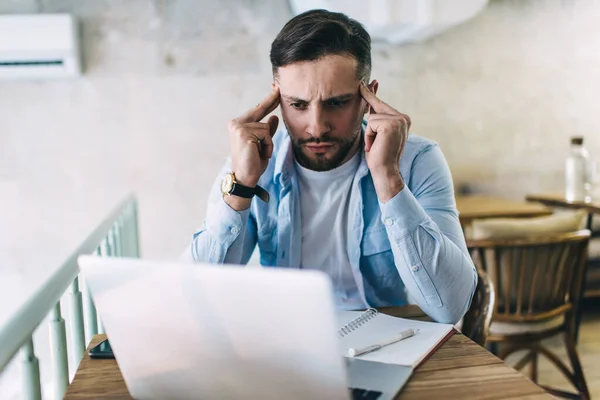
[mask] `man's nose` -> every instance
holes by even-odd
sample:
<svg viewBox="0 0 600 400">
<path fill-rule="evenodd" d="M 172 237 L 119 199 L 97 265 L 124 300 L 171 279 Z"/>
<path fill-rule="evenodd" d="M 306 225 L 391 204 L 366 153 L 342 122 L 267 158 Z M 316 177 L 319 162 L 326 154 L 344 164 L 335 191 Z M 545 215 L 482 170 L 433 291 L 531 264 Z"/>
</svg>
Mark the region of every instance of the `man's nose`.
<svg viewBox="0 0 600 400">
<path fill-rule="evenodd" d="M 310 120 L 307 129 L 308 133 L 314 138 L 319 138 L 330 131 L 330 127 L 327 121 L 326 116 L 321 107 L 317 106 L 318 107 L 312 107 L 310 113 Z"/>
</svg>

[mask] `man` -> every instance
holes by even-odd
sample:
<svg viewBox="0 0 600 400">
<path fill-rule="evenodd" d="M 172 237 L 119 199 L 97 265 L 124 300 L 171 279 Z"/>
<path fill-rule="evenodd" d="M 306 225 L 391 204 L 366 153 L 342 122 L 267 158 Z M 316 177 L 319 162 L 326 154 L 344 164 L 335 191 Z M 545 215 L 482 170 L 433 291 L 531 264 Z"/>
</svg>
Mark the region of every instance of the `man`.
<svg viewBox="0 0 600 400">
<path fill-rule="evenodd" d="M 411 119 L 376 97 L 378 81 L 369 82 L 371 69 L 370 36 L 359 23 L 342 14 L 314 9 L 294 18 L 285 25 L 272 44 L 273 85 L 271 93 L 258 105 L 229 124 L 231 155 L 212 188 L 205 225 L 194 236 L 183 257 L 189 260 L 214 263 L 247 263 L 258 242 L 261 265 L 323 270 L 331 277 L 338 307 L 350 309 L 407 304 L 408 293 L 428 315 L 439 322 L 456 323 L 468 309 L 476 285 L 477 275 L 467 250 L 457 215 L 450 172 L 440 149 L 429 140 L 408 134 Z M 279 105 L 285 128 L 277 134 L 278 116 L 260 122 Z"/>
</svg>

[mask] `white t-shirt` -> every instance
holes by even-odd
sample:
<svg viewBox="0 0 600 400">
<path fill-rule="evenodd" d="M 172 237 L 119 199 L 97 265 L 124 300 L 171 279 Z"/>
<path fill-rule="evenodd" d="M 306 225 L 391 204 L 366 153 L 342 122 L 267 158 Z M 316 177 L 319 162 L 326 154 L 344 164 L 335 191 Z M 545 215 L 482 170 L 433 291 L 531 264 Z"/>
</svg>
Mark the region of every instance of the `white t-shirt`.
<svg viewBox="0 0 600 400">
<path fill-rule="evenodd" d="M 307 169 L 295 162 L 299 181 L 302 231 L 301 258 L 301 267 L 307 269 L 317 269 L 326 272 L 331 278 L 335 294 L 336 305 L 340 308 L 351 309 L 361 308 L 365 305 L 355 300 L 351 303 L 349 299 L 359 299 L 357 285 L 353 275 L 347 251 L 348 219 L 348 207 L 352 193 L 351 189 L 354 176 L 360 162 L 360 151 L 343 165 L 332 170 L 320 172 Z"/>
</svg>

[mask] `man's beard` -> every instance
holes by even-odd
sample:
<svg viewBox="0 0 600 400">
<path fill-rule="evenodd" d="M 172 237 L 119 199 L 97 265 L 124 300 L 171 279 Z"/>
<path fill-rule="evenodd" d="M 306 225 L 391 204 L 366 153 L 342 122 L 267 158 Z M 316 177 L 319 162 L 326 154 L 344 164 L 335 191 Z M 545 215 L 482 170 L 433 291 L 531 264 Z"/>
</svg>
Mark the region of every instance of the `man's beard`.
<svg viewBox="0 0 600 400">
<path fill-rule="evenodd" d="M 290 134 L 293 152 L 296 159 L 303 167 L 316 171 L 328 171 L 340 166 L 352 150 L 357 140 L 360 140 L 361 134 L 360 127 L 355 134 L 350 139 L 344 139 L 332 138 L 327 134 L 317 139 L 313 138 L 307 139 L 301 139 L 295 138 Z M 329 143 L 337 145 L 337 152 L 331 158 L 327 158 L 323 155 L 315 154 L 315 158 L 308 157 L 303 151 L 304 145 L 310 143 L 321 144 Z M 288 127 L 288 135 L 290 131 Z"/>
</svg>

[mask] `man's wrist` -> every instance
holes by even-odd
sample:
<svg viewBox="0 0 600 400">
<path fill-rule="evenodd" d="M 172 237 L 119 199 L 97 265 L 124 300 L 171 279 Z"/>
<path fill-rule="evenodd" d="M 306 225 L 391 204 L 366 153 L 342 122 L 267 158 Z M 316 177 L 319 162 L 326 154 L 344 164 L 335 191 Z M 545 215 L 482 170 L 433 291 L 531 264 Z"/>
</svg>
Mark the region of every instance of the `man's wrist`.
<svg viewBox="0 0 600 400">
<path fill-rule="evenodd" d="M 371 173 L 378 199 L 382 203 L 386 203 L 403 190 L 405 185 L 402 176 L 398 170 L 382 170 Z"/>
<path fill-rule="evenodd" d="M 223 200 L 234 210 L 239 212 L 247 209 L 251 206 L 252 198 L 245 198 L 233 195 L 223 195 Z"/>
<path fill-rule="evenodd" d="M 242 211 L 247 209 L 250 207 L 252 199 L 252 189 L 256 188 L 258 183 L 256 179 L 250 177 L 242 173 L 238 173 L 232 172 L 233 173 L 226 174 L 221 184 L 221 191 L 223 195 L 223 199 L 234 211 Z"/>
<path fill-rule="evenodd" d="M 251 188 L 255 188 L 258 184 L 258 179 L 248 177 L 241 173 L 238 173 L 234 172 L 235 179 L 236 183 L 238 183 L 244 186 Z"/>
</svg>

